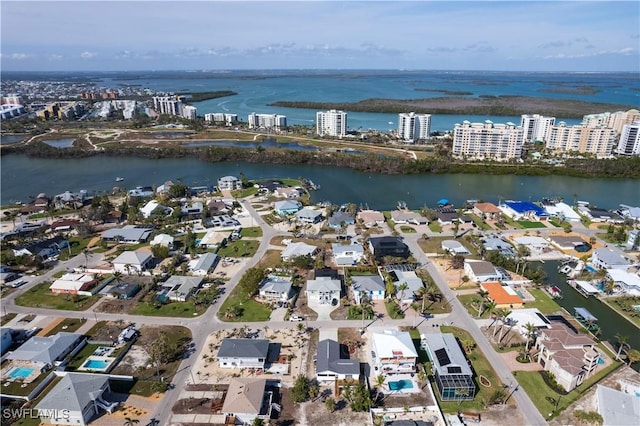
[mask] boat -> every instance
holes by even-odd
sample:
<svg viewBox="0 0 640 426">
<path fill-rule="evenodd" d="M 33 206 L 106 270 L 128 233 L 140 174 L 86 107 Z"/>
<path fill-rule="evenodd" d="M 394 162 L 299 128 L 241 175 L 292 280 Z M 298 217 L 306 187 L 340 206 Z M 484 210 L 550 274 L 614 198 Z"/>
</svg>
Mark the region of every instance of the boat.
<svg viewBox="0 0 640 426">
<path fill-rule="evenodd" d="M 566 264 L 568 265 L 561 266 L 559 270 L 559 272 L 565 274 L 569 274 L 573 269 L 571 266 L 571 265 Z"/>
<path fill-rule="evenodd" d="M 116 177 L 115 181 L 118 182 L 124 181 L 124 178 L 122 177 Z"/>
<path fill-rule="evenodd" d="M 583 296 L 588 298 L 589 297 L 594 296 L 600 293 L 600 290 L 591 284 L 591 282 L 580 280 L 572 279 L 568 279 L 566 283 L 575 289 Z"/>
<path fill-rule="evenodd" d="M 562 292 L 560 288 L 556 286 L 546 286 L 545 289 L 553 299 L 560 299 L 564 296 L 562 296 Z"/>
<path fill-rule="evenodd" d="M 586 328 L 589 332 L 596 333 L 600 328 L 597 323 L 599 319 L 589 312 L 586 308 L 582 307 L 574 307 L 574 315 L 578 322 Z"/>
</svg>

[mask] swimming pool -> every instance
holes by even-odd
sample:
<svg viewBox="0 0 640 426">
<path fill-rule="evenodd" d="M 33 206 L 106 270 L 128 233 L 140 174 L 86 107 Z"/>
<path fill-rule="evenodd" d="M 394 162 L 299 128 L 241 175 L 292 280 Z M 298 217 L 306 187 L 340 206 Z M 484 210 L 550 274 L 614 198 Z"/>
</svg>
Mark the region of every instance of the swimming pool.
<svg viewBox="0 0 640 426">
<path fill-rule="evenodd" d="M 413 388 L 413 384 L 411 380 L 402 379 L 397 381 L 389 382 L 388 383 L 390 390 L 395 391 L 397 391 L 405 389 L 409 389 Z"/>
<path fill-rule="evenodd" d="M 98 370 L 102 371 L 107 369 L 110 364 L 111 364 L 112 360 L 96 359 L 90 358 L 83 364 L 81 368 L 83 369 L 90 370 Z"/>
<path fill-rule="evenodd" d="M 31 375 L 35 369 L 34 368 L 24 367 L 15 367 L 7 374 L 8 378 L 13 381 L 25 379 Z"/>
<path fill-rule="evenodd" d="M 593 273 L 597 272 L 597 270 L 591 266 L 587 265 L 586 267 L 585 265 L 585 270 L 589 272 Z"/>
</svg>

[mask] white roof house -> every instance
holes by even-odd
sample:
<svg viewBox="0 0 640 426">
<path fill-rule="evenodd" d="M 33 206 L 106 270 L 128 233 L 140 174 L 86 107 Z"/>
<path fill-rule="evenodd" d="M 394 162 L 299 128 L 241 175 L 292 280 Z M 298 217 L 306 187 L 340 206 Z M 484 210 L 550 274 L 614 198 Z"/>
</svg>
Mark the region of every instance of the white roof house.
<svg viewBox="0 0 640 426">
<path fill-rule="evenodd" d="M 321 221 L 323 216 L 321 211 L 313 209 L 308 207 L 304 207 L 304 208 L 298 211 L 295 215 L 296 219 L 300 221 L 300 222 L 313 224 Z"/>
<path fill-rule="evenodd" d="M 536 308 L 525 308 L 521 309 L 515 309 L 506 317 L 510 324 L 512 324 L 514 329 L 516 329 L 522 336 L 526 335 L 526 324 L 529 323 L 533 325 L 536 329 L 545 328 L 550 328 L 551 325 L 548 319 Z"/>
<path fill-rule="evenodd" d="M 91 274 L 77 273 L 67 273 L 53 282 L 49 288 L 54 293 L 58 293 L 77 294 L 81 292 L 91 295 L 95 293 L 89 291 L 93 288 L 95 292 L 97 289 L 95 286 L 98 280 Z"/>
<path fill-rule="evenodd" d="M 514 238 L 514 242 L 518 245 L 524 245 L 532 248 L 536 250 L 544 250 L 550 246 L 550 242 L 545 239 L 541 237 L 533 236 L 523 236 Z"/>
<path fill-rule="evenodd" d="M 150 244 L 151 246 L 155 245 L 159 245 L 171 248 L 173 248 L 174 241 L 174 237 L 167 234 L 159 234 L 154 237 Z"/>
<path fill-rule="evenodd" d="M 315 300 L 320 304 L 330 304 L 334 302 L 334 300 L 339 301 L 341 292 L 341 281 L 330 277 L 317 277 L 316 279 L 307 281 L 306 293 L 308 298 Z"/>
<path fill-rule="evenodd" d="M 230 236 L 231 232 L 227 230 L 228 231 L 219 231 L 215 229 L 210 229 L 200 240 L 198 246 L 206 248 L 215 249 L 225 242 L 226 239 Z"/>
<path fill-rule="evenodd" d="M 621 255 L 607 248 L 599 248 L 594 250 L 591 258 L 591 262 L 596 268 L 605 269 L 621 269 L 625 270 L 629 267 L 630 263 Z"/>
<path fill-rule="evenodd" d="M 602 385 L 598 384 L 596 388 L 596 393 L 597 411 L 602 416 L 603 422 L 603 426 L 635 426 L 640 424 L 640 397 L 622 392 Z"/>
<path fill-rule="evenodd" d="M 443 240 L 441 243 L 441 248 L 446 251 L 453 254 L 459 254 L 466 255 L 470 254 L 469 250 L 464 247 L 459 241 L 453 240 Z"/>
<path fill-rule="evenodd" d="M 222 191 L 223 190 L 237 190 L 242 189 L 242 181 L 238 178 L 234 176 L 225 176 L 218 179 L 218 189 Z"/>
<path fill-rule="evenodd" d="M 119 272 L 127 274 L 131 274 L 144 271 L 149 265 L 153 258 L 150 252 L 132 251 L 126 251 L 122 253 L 112 261 L 113 267 L 115 272 Z"/>
<path fill-rule="evenodd" d="M 291 243 L 283 250 L 281 256 L 283 260 L 288 261 L 297 257 L 301 256 L 314 255 L 319 251 L 318 247 L 301 242 L 297 242 Z"/>
<path fill-rule="evenodd" d="M 199 257 L 189 262 L 189 269 L 194 275 L 203 276 L 208 274 L 216 265 L 219 259 L 218 255 L 210 252 L 203 254 Z"/>
<path fill-rule="evenodd" d="M 334 259 L 337 266 L 353 266 L 359 263 L 364 256 L 364 247 L 355 241 L 354 240 L 351 244 L 345 245 L 338 243 L 334 243 L 331 245 Z"/>
<path fill-rule="evenodd" d="M 640 276 L 636 273 L 629 272 L 625 270 L 619 269 L 608 269 L 607 274 L 622 291 L 629 294 L 629 295 L 640 296 Z"/>
<path fill-rule="evenodd" d="M 144 206 L 139 208 L 139 209 L 141 213 L 144 218 L 149 218 L 153 212 L 156 208 L 163 207 L 155 200 L 151 200 L 144 205 Z"/>
<path fill-rule="evenodd" d="M 291 296 L 292 286 L 292 281 L 290 277 L 286 277 L 273 275 L 269 275 L 261 284 L 259 290 L 260 296 L 268 299 L 281 301 L 285 302 L 288 301 Z"/>
<path fill-rule="evenodd" d="M 570 207 L 567 203 L 560 202 L 553 205 L 548 205 L 544 206 L 544 208 L 550 216 L 554 216 L 567 221 L 579 222 L 581 220 L 581 216 Z"/>
<path fill-rule="evenodd" d="M 381 332 L 372 333 L 372 349 L 375 354 L 374 363 L 379 367 L 382 372 L 387 374 L 409 372 L 413 372 L 415 368 L 415 363 L 418 357 L 417 351 L 409 333 L 392 330 L 385 330 Z"/>
</svg>

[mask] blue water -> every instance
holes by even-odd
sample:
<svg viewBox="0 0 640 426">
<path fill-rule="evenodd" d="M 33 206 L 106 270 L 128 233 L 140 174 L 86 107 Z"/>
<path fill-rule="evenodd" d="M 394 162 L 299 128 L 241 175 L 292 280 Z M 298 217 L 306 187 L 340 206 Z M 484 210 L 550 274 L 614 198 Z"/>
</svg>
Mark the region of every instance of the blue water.
<svg viewBox="0 0 640 426">
<path fill-rule="evenodd" d="M 75 140 L 76 139 L 60 139 L 58 140 L 45 140 L 44 143 L 53 147 L 58 148 L 70 148 L 72 147 Z"/>
<path fill-rule="evenodd" d="M 409 389 L 413 388 L 413 383 L 409 380 L 404 379 L 392 382 L 388 382 L 388 383 L 390 390 L 394 390 L 394 391 L 398 390 Z"/>
<path fill-rule="evenodd" d="M 83 368 L 87 369 L 100 370 L 105 370 L 108 366 L 110 363 L 110 361 L 91 359 L 84 363 Z"/>
<path fill-rule="evenodd" d="M 27 136 L 17 135 L 4 135 L 0 137 L 0 144 L 7 144 L 16 143 L 24 140 Z"/>
<path fill-rule="evenodd" d="M 411 71 L 384 70 L 320 71 L 307 70 L 303 71 L 233 71 L 222 73 L 202 73 L 202 77 L 198 78 L 192 74 L 167 72 L 131 73 L 132 78 L 103 78 L 105 84 L 137 84 L 159 91 L 197 91 L 234 90 L 238 95 L 194 103 L 200 116 L 210 112 L 236 113 L 243 122 L 251 112 L 264 113 L 276 113 L 286 115 L 289 125 L 312 125 L 315 121 L 315 110 L 270 106 L 277 101 L 354 102 L 372 98 L 405 99 L 431 98 L 455 96 L 430 90 L 453 90 L 473 93 L 462 97 L 515 95 L 578 100 L 633 105 L 640 105 L 640 85 L 636 75 L 629 73 L 586 74 L 564 73 Z M 384 131 L 397 128 L 397 114 L 363 113 L 348 112 L 348 129 L 374 129 Z M 468 121 L 479 122 L 489 119 L 497 123 L 511 121 L 518 124 L 521 117 L 434 115 L 432 119 L 432 131 L 442 131 L 451 130 L 456 122 Z M 563 93 L 547 92 L 558 88 L 573 89 L 581 86 L 592 87 L 599 91 L 594 94 Z M 557 117 L 557 121 L 563 120 L 570 124 L 577 124 L 580 120 Z"/>
<path fill-rule="evenodd" d="M 597 270 L 591 266 L 587 265 L 585 267 L 586 272 L 587 271 L 593 273 L 597 272 Z"/>
<path fill-rule="evenodd" d="M 33 373 L 34 369 L 35 368 L 23 367 L 17 367 L 13 369 L 8 373 L 8 376 L 11 380 L 24 379 L 28 377 Z"/>
</svg>

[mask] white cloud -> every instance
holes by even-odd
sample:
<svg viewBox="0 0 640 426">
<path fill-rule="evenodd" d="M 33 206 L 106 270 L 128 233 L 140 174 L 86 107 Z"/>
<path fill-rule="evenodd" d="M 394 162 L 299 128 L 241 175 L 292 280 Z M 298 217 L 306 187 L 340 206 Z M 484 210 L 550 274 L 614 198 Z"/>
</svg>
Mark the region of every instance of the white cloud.
<svg viewBox="0 0 640 426">
<path fill-rule="evenodd" d="M 89 59 L 93 58 L 97 56 L 97 53 L 95 52 L 85 51 L 80 54 L 80 57 L 84 59 Z"/>
<path fill-rule="evenodd" d="M 600 56 L 608 55 L 629 56 L 637 54 L 637 49 L 629 47 L 615 50 L 601 50 L 597 52 L 581 53 L 559 53 L 542 57 L 545 59 L 573 59 L 593 57 Z"/>
<path fill-rule="evenodd" d="M 13 53 L 9 54 L 1 54 L 1 57 L 4 59 L 19 60 L 23 60 L 28 59 L 33 57 L 33 55 L 25 53 Z"/>
</svg>

